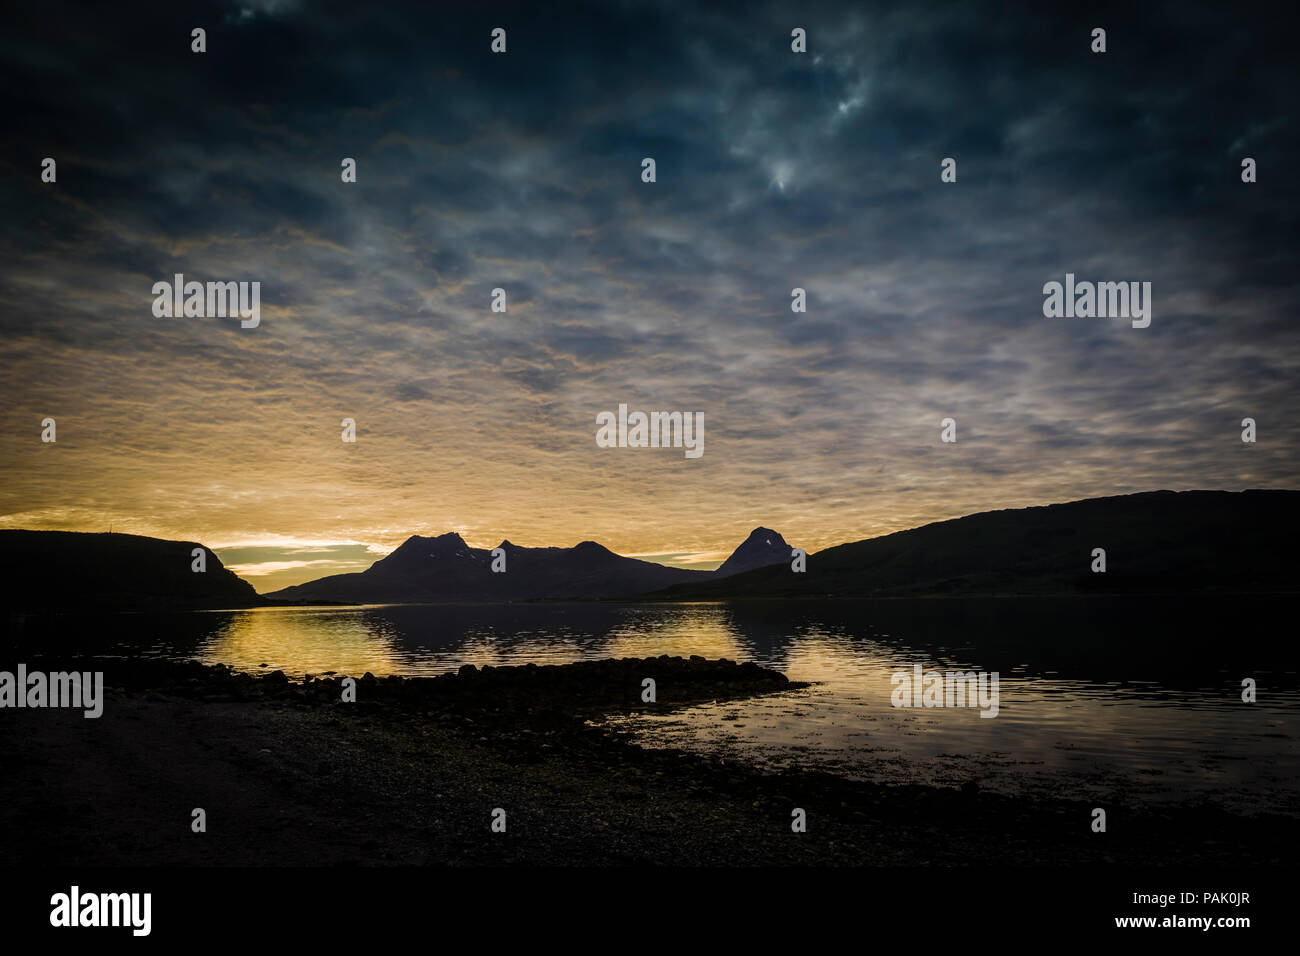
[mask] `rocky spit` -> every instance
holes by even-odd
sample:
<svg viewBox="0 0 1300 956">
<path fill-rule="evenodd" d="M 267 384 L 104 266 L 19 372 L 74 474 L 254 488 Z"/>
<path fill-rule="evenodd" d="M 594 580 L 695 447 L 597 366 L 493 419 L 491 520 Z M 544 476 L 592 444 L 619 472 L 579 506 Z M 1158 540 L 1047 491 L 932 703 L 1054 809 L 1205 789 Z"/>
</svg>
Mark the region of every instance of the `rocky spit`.
<svg viewBox="0 0 1300 956">
<path fill-rule="evenodd" d="M 471 667 L 434 678 L 357 676 L 354 702 L 346 702 L 342 675 L 292 679 L 280 672 L 245 674 L 201 663 L 27 656 L 30 670 L 104 670 L 107 689 L 103 717 L 88 720 L 75 710 L 0 711 L 0 865 L 778 865 L 921 866 L 1109 864 L 1174 865 L 1281 864 L 1300 833 L 1300 824 L 1289 818 L 1236 816 L 1214 808 L 1127 808 L 1120 794 L 1107 803 L 1108 833 L 1092 833 L 1090 804 L 1049 796 L 1032 800 L 985 793 L 973 779 L 960 788 L 875 785 L 820 772 L 764 772 L 735 757 L 640 748 L 626 735 L 599 725 L 605 717 L 801 689 L 782 675 L 753 664 L 668 657 L 595 661 L 553 666 Z M 643 680 L 656 680 L 656 702 L 642 702 Z M 194 808 L 206 813 L 206 833 L 191 830 Z M 806 812 L 807 832 L 791 830 L 796 808 Z M 495 810 L 505 810 L 505 833 L 491 828 Z"/>
</svg>

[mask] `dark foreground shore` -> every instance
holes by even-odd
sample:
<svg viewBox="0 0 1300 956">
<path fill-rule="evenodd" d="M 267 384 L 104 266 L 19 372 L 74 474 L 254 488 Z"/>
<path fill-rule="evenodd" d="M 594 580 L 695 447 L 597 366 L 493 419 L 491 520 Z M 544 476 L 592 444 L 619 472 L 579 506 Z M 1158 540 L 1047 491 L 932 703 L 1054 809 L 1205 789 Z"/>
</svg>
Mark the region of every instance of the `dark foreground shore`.
<svg viewBox="0 0 1300 956">
<path fill-rule="evenodd" d="M 360 678 L 354 702 L 344 702 L 340 677 L 297 683 L 277 673 L 252 676 L 195 664 L 28 657 L 28 670 L 104 670 L 108 689 L 102 718 L 84 719 L 80 710 L 0 710 L 0 865 L 493 865 L 504 864 L 839 865 L 1288 864 L 1299 842 L 1300 824 L 1287 818 L 1236 816 L 1213 808 L 1157 810 L 1107 803 L 1108 833 L 1091 833 L 1091 805 L 1069 800 L 1011 798 L 967 788 L 885 787 L 818 773 L 764 773 L 730 760 L 639 747 L 593 723 L 610 714 L 798 689 L 781 675 L 750 664 L 662 657 L 542 667 L 487 668 L 427 679 Z M 640 701 L 645 677 L 657 680 L 657 703 Z M 193 808 L 206 810 L 207 832 L 191 832 Z M 791 832 L 795 807 L 807 814 L 807 833 Z M 505 833 L 491 829 L 495 809 L 505 810 Z"/>
</svg>

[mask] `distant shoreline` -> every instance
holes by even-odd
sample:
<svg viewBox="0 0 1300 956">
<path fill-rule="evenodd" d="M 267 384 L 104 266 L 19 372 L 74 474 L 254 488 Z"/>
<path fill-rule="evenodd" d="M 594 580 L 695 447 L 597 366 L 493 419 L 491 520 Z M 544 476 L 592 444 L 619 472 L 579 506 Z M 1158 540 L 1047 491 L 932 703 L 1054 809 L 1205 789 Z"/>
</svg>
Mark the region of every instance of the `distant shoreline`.
<svg viewBox="0 0 1300 956">
<path fill-rule="evenodd" d="M 750 594 L 721 597 L 692 597 L 656 594 L 610 598 L 543 598 L 513 601 L 462 600 L 349 602 L 337 601 L 265 601 L 255 604 L 218 607 L 119 607 L 99 608 L 89 606 L 9 608 L 6 613 L 10 619 L 21 617 L 71 617 L 111 615 L 148 615 L 204 613 L 234 613 L 267 609 L 333 609 L 425 607 L 486 607 L 583 605 L 592 607 L 651 604 L 680 605 L 787 605 L 900 603 L 913 601 L 1060 600 L 1088 601 L 1121 599 L 1144 600 L 1185 600 L 1245 598 L 1288 598 L 1300 593 L 1299 582 L 1295 589 L 1267 589 L 1253 590 L 1201 588 L 1195 591 L 1125 591 L 1121 590 L 1002 592 L 893 593 L 874 595 L 852 594 Z"/>
</svg>

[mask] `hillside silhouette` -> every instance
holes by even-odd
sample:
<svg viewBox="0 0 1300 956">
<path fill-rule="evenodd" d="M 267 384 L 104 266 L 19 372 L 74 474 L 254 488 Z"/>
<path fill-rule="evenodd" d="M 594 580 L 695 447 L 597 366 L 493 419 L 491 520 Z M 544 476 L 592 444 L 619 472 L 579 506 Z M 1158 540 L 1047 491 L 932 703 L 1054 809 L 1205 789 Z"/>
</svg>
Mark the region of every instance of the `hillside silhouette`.
<svg viewBox="0 0 1300 956">
<path fill-rule="evenodd" d="M 8 610 L 178 610 L 252 607 L 263 603 L 252 586 L 224 567 L 217 555 L 205 548 L 206 571 L 194 573 L 192 550 L 204 546 L 191 541 L 171 541 L 132 534 L 20 530 L 0 530 L 0 600 Z"/>
<path fill-rule="evenodd" d="M 673 586 L 649 597 L 661 600 L 716 600 L 736 598 L 860 598 L 926 595 L 1088 593 L 1157 593 L 1207 591 L 1284 591 L 1300 589 L 1300 559 L 1295 548 L 1300 528 L 1300 491 L 1253 490 L 1240 492 L 1204 491 L 1160 491 L 1084 500 L 1047 506 L 985 512 L 826 549 L 809 556 L 805 573 L 792 573 L 788 562 L 719 580 Z M 1091 572 L 1093 548 L 1106 549 L 1106 573 Z"/>
</svg>

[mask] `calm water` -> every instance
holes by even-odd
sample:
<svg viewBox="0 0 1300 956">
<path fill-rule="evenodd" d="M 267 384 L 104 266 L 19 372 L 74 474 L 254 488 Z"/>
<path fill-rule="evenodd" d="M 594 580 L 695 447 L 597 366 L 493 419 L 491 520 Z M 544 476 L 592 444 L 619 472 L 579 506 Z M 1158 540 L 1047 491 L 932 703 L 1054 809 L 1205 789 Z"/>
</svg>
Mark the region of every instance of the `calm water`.
<svg viewBox="0 0 1300 956">
<path fill-rule="evenodd" d="M 108 626 L 116 652 L 223 662 L 242 670 L 281 669 L 292 675 L 310 673 L 434 675 L 468 664 L 561 663 L 593 658 L 696 654 L 762 663 L 815 687 L 756 700 L 699 706 L 672 714 L 619 719 L 645 746 L 679 746 L 736 755 L 759 765 L 817 766 L 881 782 L 926 782 L 953 785 L 975 778 L 984 788 L 1010 792 L 1041 790 L 1119 801 L 1208 800 L 1246 812 L 1264 809 L 1296 813 L 1300 788 L 1300 686 L 1289 638 L 1288 604 L 1261 599 L 1159 601 L 1092 598 L 1086 599 L 942 600 L 818 606 L 634 605 L 389 606 L 267 609 L 160 616 L 120 615 L 94 621 L 97 636 Z M 1000 672 L 1000 715 L 982 720 L 974 708 L 892 708 L 890 676 L 913 667 Z M 48 646 L 51 624 L 11 620 L 10 634 Z M 1243 677 L 1258 681 L 1258 703 L 1240 702 Z M 64 643 L 77 641 L 66 619 L 53 627 Z"/>
</svg>

